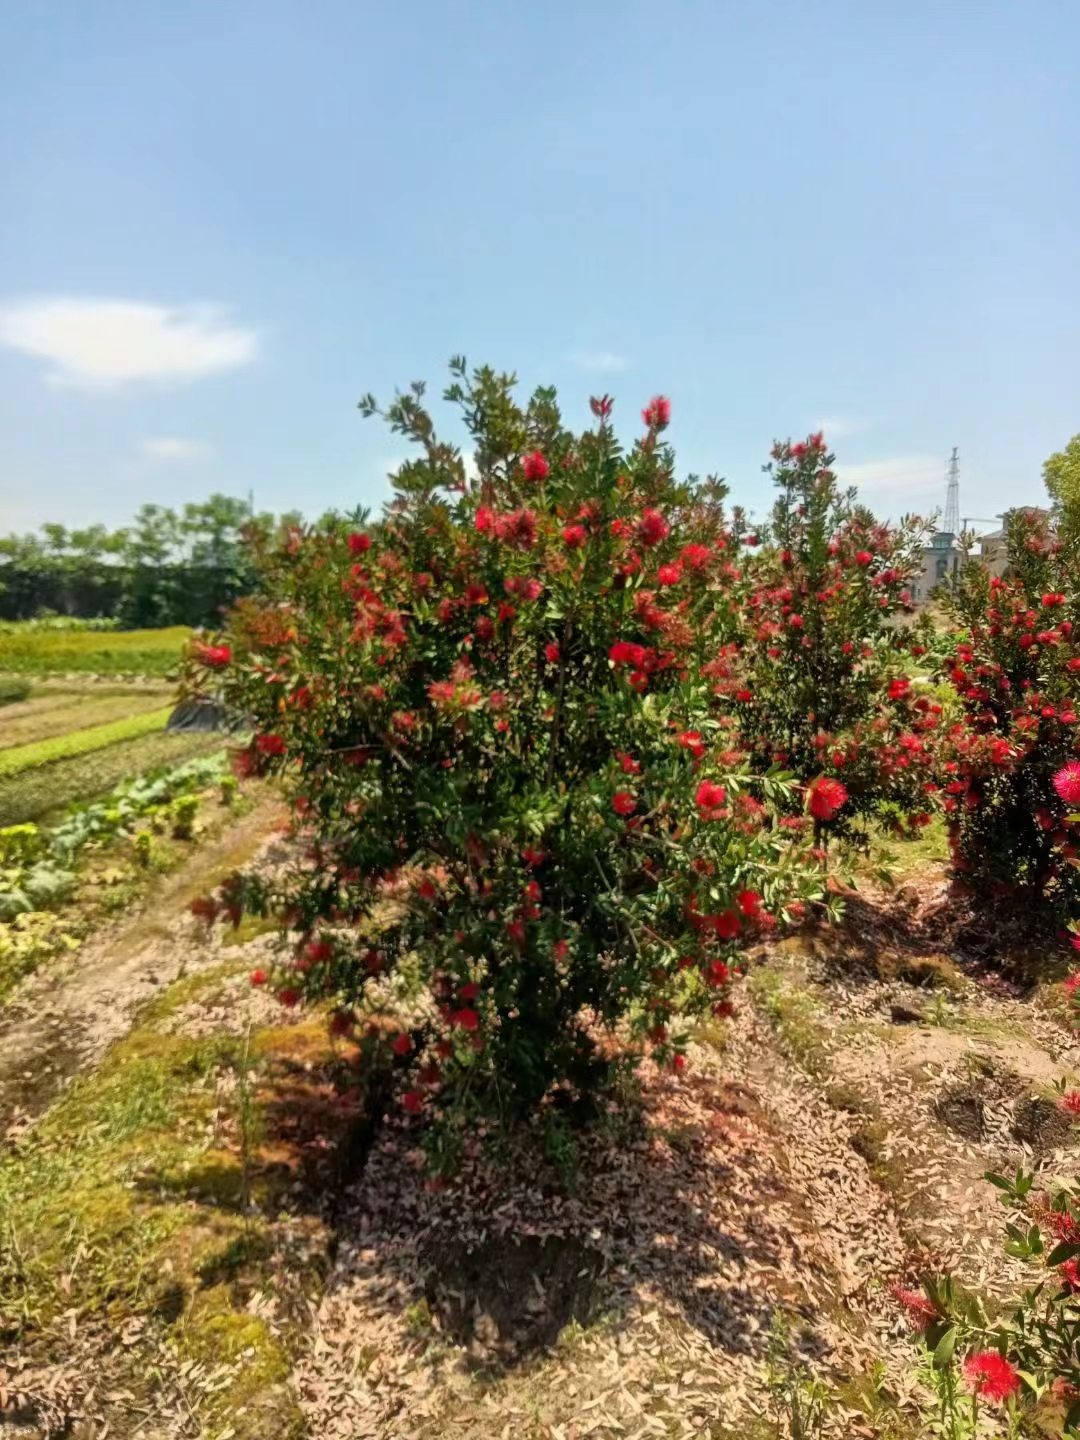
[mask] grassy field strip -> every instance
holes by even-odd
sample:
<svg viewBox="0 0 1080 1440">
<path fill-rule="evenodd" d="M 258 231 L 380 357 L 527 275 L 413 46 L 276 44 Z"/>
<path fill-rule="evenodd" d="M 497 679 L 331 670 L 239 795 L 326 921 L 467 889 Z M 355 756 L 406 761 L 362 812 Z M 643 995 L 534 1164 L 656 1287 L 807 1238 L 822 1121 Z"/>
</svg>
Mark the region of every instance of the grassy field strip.
<svg viewBox="0 0 1080 1440">
<path fill-rule="evenodd" d="M 181 653 L 192 632 L 188 628 L 179 626 L 166 629 L 119 632 L 66 632 L 0 633 L 0 672 L 34 675 L 82 673 L 164 675 L 176 668 Z"/>
<path fill-rule="evenodd" d="M 77 697 L 65 697 L 50 708 L 0 724 L 0 754 L 12 748 L 47 741 L 56 737 L 85 730 L 160 709 L 167 696 L 152 690 L 142 693 L 100 697 L 91 694 Z"/>
<path fill-rule="evenodd" d="M 173 734 L 159 730 L 92 752 L 56 761 L 44 767 L 35 767 L 5 778 L 0 783 L 0 828 L 32 821 L 39 822 L 73 804 L 95 799 L 122 782 L 222 748 L 222 737 L 218 734 Z"/>
<path fill-rule="evenodd" d="M 0 752 L 0 779 L 30 768 L 89 753 L 145 734 L 164 729 L 173 707 L 167 706 L 140 715 L 128 716 L 123 719 L 67 733 L 53 738 L 24 745 Z"/>
</svg>

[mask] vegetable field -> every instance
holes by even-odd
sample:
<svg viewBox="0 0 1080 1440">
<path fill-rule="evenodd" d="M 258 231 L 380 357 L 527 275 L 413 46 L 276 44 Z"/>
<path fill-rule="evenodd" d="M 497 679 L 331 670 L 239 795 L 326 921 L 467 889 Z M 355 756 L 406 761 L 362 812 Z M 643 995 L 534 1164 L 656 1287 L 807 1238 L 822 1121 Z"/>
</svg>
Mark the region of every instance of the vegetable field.
<svg viewBox="0 0 1080 1440">
<path fill-rule="evenodd" d="M 0 675 L 60 676 L 77 674 L 167 677 L 177 669 L 182 650 L 191 633 L 184 625 L 161 629 L 122 631 L 87 629 L 54 629 L 32 622 L 0 626 Z"/>
</svg>

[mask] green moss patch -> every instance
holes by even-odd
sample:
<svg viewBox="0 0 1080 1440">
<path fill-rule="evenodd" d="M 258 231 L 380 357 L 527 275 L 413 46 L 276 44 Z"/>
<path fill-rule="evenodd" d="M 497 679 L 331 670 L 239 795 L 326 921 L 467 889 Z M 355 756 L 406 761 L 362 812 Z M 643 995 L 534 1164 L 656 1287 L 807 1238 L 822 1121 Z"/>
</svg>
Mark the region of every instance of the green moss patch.
<svg viewBox="0 0 1080 1440">
<path fill-rule="evenodd" d="M 200 1423 L 209 1429 L 229 1423 L 243 1440 L 295 1433 L 297 1416 L 285 1386 L 298 1333 L 292 1321 L 270 1323 L 247 1304 L 255 1294 L 274 1294 L 287 1314 L 301 1313 L 295 1297 L 317 1293 L 325 1267 L 325 1236 L 318 1221 L 306 1214 L 297 1180 L 303 1161 L 265 1119 L 273 1111 L 276 1051 L 273 1036 L 256 1036 L 257 1047 L 231 1035 L 190 1036 L 163 1033 L 160 1022 L 224 975 L 220 972 L 180 982 L 157 1000 L 139 1027 L 111 1050 L 97 1071 L 78 1079 L 35 1129 L 0 1158 L 0 1348 L 63 1354 L 66 1321 L 73 1310 L 81 1322 L 95 1318 L 117 1334 L 135 1317 L 152 1326 L 180 1364 L 189 1360 L 219 1368 L 222 1383 L 198 1398 Z M 133 1390 L 146 1387 L 146 1376 L 133 1377 Z M 331 1060 L 324 1038 L 322 1060 Z"/>
</svg>

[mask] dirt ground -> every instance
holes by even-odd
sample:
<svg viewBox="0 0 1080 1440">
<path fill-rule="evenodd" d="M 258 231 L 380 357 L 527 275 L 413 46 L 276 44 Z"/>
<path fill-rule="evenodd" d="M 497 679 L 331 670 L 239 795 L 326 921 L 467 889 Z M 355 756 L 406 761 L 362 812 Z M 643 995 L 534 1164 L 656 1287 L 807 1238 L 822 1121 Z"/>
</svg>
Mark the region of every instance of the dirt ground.
<svg viewBox="0 0 1080 1440">
<path fill-rule="evenodd" d="M 1052 988 L 1015 984 L 961 944 L 942 919 L 943 883 L 933 870 L 901 896 L 870 894 L 852 902 L 844 931 L 796 936 L 761 951 L 741 989 L 734 1021 L 700 1034 L 683 1076 L 646 1071 L 641 1114 L 613 1116 L 578 1154 L 573 1188 L 562 1186 L 526 1136 L 499 1170 L 483 1159 L 481 1135 L 457 1182 L 444 1188 L 426 1182 L 415 1129 L 401 1117 L 388 1118 L 359 1162 L 337 1170 L 317 1209 L 327 1239 L 318 1289 L 292 1316 L 289 1429 L 262 1428 L 269 1440 L 298 1436 L 571 1440 L 650 1436 L 767 1437 L 785 1435 L 783 1390 L 815 1376 L 833 1397 L 822 1435 L 915 1440 L 917 1387 L 890 1282 L 939 1267 L 990 1293 L 1008 1293 L 1020 1276 L 1000 1248 L 1002 1212 L 983 1172 L 1024 1167 L 1050 1175 L 1076 1168 L 1077 1138 L 1054 1104 L 1054 1084 L 1080 1074 L 1080 1051 Z M 0 1019 L 0 1078 L 9 1142 L 40 1123 L 70 1074 L 97 1066 L 153 996 L 232 955 L 239 976 L 269 942 L 263 936 L 238 952 L 196 929 L 182 910 L 196 880 L 237 857 L 275 864 L 275 852 L 258 849 L 273 817 L 261 809 L 169 883 L 150 908 L 58 969 L 31 979 Z M 67 1395 L 67 1412 L 23 1406 L 27 1433 L 61 1434 L 78 1414 L 86 1435 L 246 1437 L 244 1415 L 209 1426 L 201 1409 L 203 1370 L 141 1419 L 121 1399 L 84 1401 L 90 1378 L 62 1355 L 34 1370 L 34 1385 Z M 238 981 L 177 1008 L 163 1028 L 193 1038 L 274 1024 L 266 999 Z M 248 1303 L 281 1309 L 299 1212 L 283 1199 L 266 1233 L 278 1262 Z M 326 1086 L 324 1113 L 323 1149 L 349 1130 Z M 0 1355 L 0 1432 L 5 1389 L 14 1394 L 21 1362 Z M 318 1051 L 288 1072 L 320 1080 Z M 169 1322 L 142 1318 L 140 1334 Z M 122 1395 L 122 1354 L 112 1383 Z"/>
</svg>

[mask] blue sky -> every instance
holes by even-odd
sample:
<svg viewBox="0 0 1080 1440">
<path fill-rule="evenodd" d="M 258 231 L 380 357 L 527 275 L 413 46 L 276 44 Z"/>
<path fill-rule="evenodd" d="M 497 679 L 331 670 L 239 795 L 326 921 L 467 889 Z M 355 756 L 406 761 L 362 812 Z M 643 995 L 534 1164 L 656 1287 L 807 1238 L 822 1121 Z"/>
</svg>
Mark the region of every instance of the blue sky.
<svg viewBox="0 0 1080 1440">
<path fill-rule="evenodd" d="M 523 383 L 556 382 L 571 420 L 586 424 L 588 394 L 610 389 L 628 434 L 653 391 L 673 397 L 672 437 L 685 468 L 725 474 L 738 498 L 760 510 L 769 500 L 761 466 L 773 438 L 824 425 L 845 471 L 883 514 L 940 505 L 949 448 L 961 447 L 961 511 L 982 516 L 1041 495 L 1040 462 L 1080 427 L 1080 111 L 1075 91 L 1080 15 L 1076 0 L 878 0 L 654 0 L 363 4 L 363 0 L 55 1 L 3 7 L 0 24 L 0 532 L 46 521 L 122 523 L 143 500 L 178 504 L 220 489 L 273 509 L 378 504 L 402 443 L 357 414 L 356 398 L 425 376 L 438 387 L 452 352 L 518 371 Z"/>
</svg>

